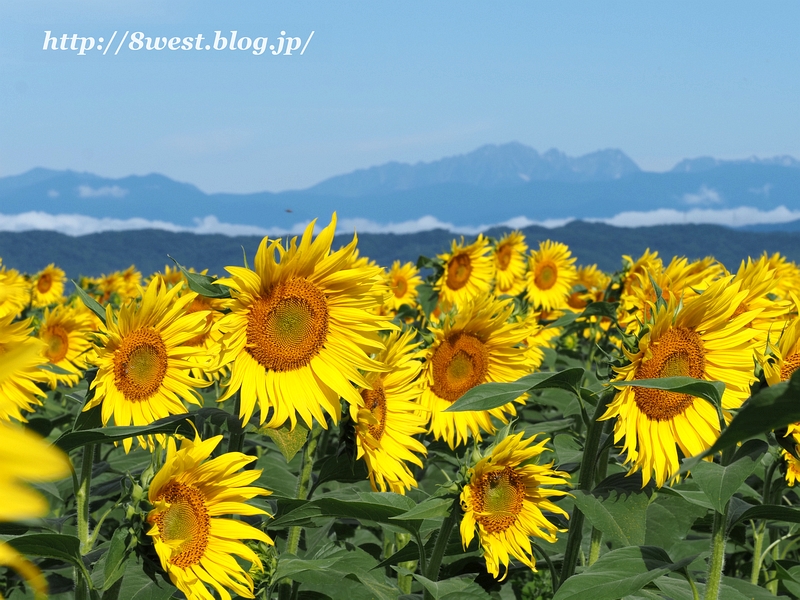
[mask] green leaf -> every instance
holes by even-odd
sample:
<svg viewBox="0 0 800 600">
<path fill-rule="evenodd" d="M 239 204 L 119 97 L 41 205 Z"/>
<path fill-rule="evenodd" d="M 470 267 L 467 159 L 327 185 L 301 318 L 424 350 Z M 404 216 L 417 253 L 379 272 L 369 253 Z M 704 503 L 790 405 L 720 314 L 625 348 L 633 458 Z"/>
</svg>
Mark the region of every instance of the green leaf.
<svg viewBox="0 0 800 600">
<path fill-rule="evenodd" d="M 734 445 L 743 440 L 784 427 L 792 423 L 800 421 L 800 404 L 797 400 L 800 395 L 800 370 L 795 370 L 790 380 L 761 390 L 749 398 L 738 411 L 735 417 L 713 445 L 700 456 L 708 456 Z M 686 468 L 694 468 L 690 463 Z"/>
<path fill-rule="evenodd" d="M 788 591 L 792 593 L 795 597 L 800 597 L 800 564 L 787 569 L 783 569 L 790 578 L 787 578 L 782 574 L 780 568 L 778 571 L 779 578 L 781 578 Z M 777 566 L 780 566 L 776 563 Z"/>
<path fill-rule="evenodd" d="M 607 499 L 603 500 L 580 490 L 575 490 L 573 494 L 575 503 L 590 523 L 621 546 L 639 546 L 644 543 L 646 527 L 646 513 L 649 501 L 645 493 L 631 494 L 626 497 L 619 496 L 615 493 L 611 493 Z"/>
<path fill-rule="evenodd" d="M 617 600 L 627 595 L 633 594 L 652 581 L 668 573 L 679 569 L 690 563 L 694 557 L 674 563 L 663 549 L 649 546 L 629 547 L 613 550 L 602 556 L 584 571 L 567 579 L 554 596 L 553 600 Z"/>
<path fill-rule="evenodd" d="M 418 504 L 411 509 L 399 515 L 388 518 L 395 520 L 417 520 L 435 518 L 442 518 L 448 515 L 453 505 L 453 500 L 446 498 L 429 498 Z"/>
<path fill-rule="evenodd" d="M 417 286 L 418 297 L 420 306 L 427 317 L 435 310 L 438 303 L 439 296 L 437 291 L 433 289 L 432 284 L 424 283 Z"/>
<path fill-rule="evenodd" d="M 617 311 L 618 303 L 612 303 L 599 301 L 590 303 L 581 313 L 567 313 L 546 326 L 548 327 L 564 327 L 578 320 L 585 319 L 593 316 L 609 318 L 616 322 Z"/>
<path fill-rule="evenodd" d="M 325 458 L 319 466 L 315 466 L 315 471 L 318 475 L 311 489 L 312 491 L 324 483 L 331 481 L 336 481 L 342 483 L 352 483 L 366 480 L 368 476 L 367 466 L 363 460 L 356 460 L 355 457 L 347 452 L 343 453 Z"/>
<path fill-rule="evenodd" d="M 103 324 L 106 325 L 106 313 L 105 309 L 73 280 L 72 282 L 78 295 L 86 307 L 96 314 Z"/>
<path fill-rule="evenodd" d="M 6 541 L 19 552 L 24 555 L 52 558 L 64 561 L 83 568 L 83 562 L 80 550 L 80 542 L 78 538 L 70 535 L 50 533 L 32 534 L 10 539 Z"/>
<path fill-rule="evenodd" d="M 694 600 L 694 595 L 690 585 L 685 579 L 680 579 L 673 577 L 662 577 L 655 581 L 655 585 L 672 600 Z M 719 598 L 723 600 L 750 600 L 750 596 L 746 596 L 742 594 L 735 589 L 721 583 Z M 705 585 L 695 582 L 701 598 L 705 596 Z M 775 596 L 771 596 L 772 600 L 776 600 Z"/>
<path fill-rule="evenodd" d="M 127 426 L 107 427 L 68 432 L 59 437 L 54 444 L 66 452 L 88 444 L 109 443 L 118 442 L 131 437 L 161 433 L 170 434 L 180 433 L 189 437 L 194 437 L 195 430 L 185 422 L 193 417 L 191 413 L 172 415 L 158 420 L 147 426 Z"/>
<path fill-rule="evenodd" d="M 558 464 L 561 465 L 572 463 L 576 463 L 580 464 L 583 455 L 583 451 L 579 444 L 571 435 L 565 434 L 559 434 L 553 439 L 553 443 L 558 460 Z"/>
<path fill-rule="evenodd" d="M 197 273 L 191 273 L 175 259 L 168 255 L 168 256 L 178 267 L 186 279 L 191 290 L 203 296 L 211 298 L 230 298 L 230 289 L 223 285 L 218 285 L 214 283 L 216 279 L 210 276 Z"/>
<path fill-rule="evenodd" d="M 301 422 L 298 422 L 292 430 L 287 422 L 278 428 L 261 428 L 259 431 L 270 437 L 284 457 L 288 464 L 296 454 L 303 446 L 308 438 L 309 428 Z"/>
<path fill-rule="evenodd" d="M 749 508 L 739 515 L 731 522 L 731 527 L 737 524 L 751 520 L 763 519 L 789 523 L 800 523 L 800 510 L 786 506 L 780 505 L 759 505 Z"/>
<path fill-rule="evenodd" d="M 692 471 L 692 477 L 717 512 L 724 513 L 725 507 L 732 496 L 752 473 L 758 465 L 761 457 L 768 447 L 766 443 L 760 440 L 749 440 L 735 455 L 732 463 L 725 467 L 715 463 L 704 461 L 697 462 Z"/>
<path fill-rule="evenodd" d="M 490 597 L 482 587 L 474 582 L 474 576 L 466 576 L 456 577 L 435 582 L 421 575 L 413 574 L 414 578 L 428 591 L 435 600 L 458 600 L 462 599 L 477 600 L 488 600 Z"/>
<path fill-rule="evenodd" d="M 125 528 L 119 528 L 114 531 L 107 554 L 105 556 L 105 561 L 103 573 L 104 577 L 103 588 L 105 590 L 109 589 L 118 579 L 124 575 L 125 569 L 125 563 L 128 556 L 128 547 L 129 531 Z"/>
<path fill-rule="evenodd" d="M 721 406 L 722 398 L 725 388 L 725 383 L 718 381 L 708 381 L 681 376 L 625 381 L 614 381 L 608 385 L 615 387 L 637 387 L 662 390 L 686 394 L 702 398 L 710 402 L 717 407 Z"/>
<path fill-rule="evenodd" d="M 680 542 L 684 539 L 697 519 L 704 516 L 708 513 L 708 509 L 691 503 L 679 496 L 672 496 L 659 493 L 647 508 L 645 541 L 647 545 L 657 546 L 669 551 L 671 547 Z"/>
<path fill-rule="evenodd" d="M 584 369 L 576 367 L 557 372 L 539 372 L 528 375 L 514 382 L 502 383 L 493 382 L 481 384 L 469 390 L 444 411 L 449 412 L 478 411 L 489 410 L 506 404 L 513 401 L 522 395 L 530 391 L 551 388 L 558 388 L 568 390 L 578 394 L 580 383 L 585 373 Z"/>
<path fill-rule="evenodd" d="M 135 560 L 129 560 L 127 562 L 117 600 L 168 600 L 177 592 L 177 588 L 164 581 L 157 582 L 152 579 L 145 573 L 141 564 Z"/>
</svg>

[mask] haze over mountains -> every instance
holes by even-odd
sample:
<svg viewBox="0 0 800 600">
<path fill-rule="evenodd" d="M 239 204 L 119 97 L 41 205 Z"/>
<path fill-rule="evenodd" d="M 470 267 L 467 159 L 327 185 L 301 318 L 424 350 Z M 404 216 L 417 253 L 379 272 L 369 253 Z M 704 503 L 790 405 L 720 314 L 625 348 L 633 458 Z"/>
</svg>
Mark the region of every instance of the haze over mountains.
<svg viewBox="0 0 800 600">
<path fill-rule="evenodd" d="M 557 225 L 575 219 L 602 221 L 611 225 L 630 226 L 678 223 L 714 223 L 747 228 L 799 230 L 800 208 L 800 162 L 791 157 L 727 161 L 706 157 L 683 160 L 666 173 L 644 172 L 620 150 L 607 149 L 572 158 L 555 149 L 542 153 L 518 143 L 483 146 L 472 152 L 427 163 L 406 164 L 393 162 L 333 177 L 305 190 L 246 194 L 206 194 L 191 184 L 177 182 L 159 174 L 112 179 L 85 173 L 38 168 L 19 175 L 0 178 L 0 230 L 51 229 L 74 235 L 99 231 L 146 228 L 238 235 L 297 231 L 313 217 L 325 221 L 337 210 L 342 229 L 401 233 L 443 227 L 467 233 L 500 223 L 516 227 L 534 224 Z"/>
</svg>

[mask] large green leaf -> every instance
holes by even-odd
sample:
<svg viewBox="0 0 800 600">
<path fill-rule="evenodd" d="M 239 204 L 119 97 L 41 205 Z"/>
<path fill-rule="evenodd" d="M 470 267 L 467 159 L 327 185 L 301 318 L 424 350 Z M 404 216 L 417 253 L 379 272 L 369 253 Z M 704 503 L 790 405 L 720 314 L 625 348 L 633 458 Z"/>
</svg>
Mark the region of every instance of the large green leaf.
<svg viewBox="0 0 800 600">
<path fill-rule="evenodd" d="M 86 307 L 96 314 L 103 324 L 106 325 L 106 311 L 95 299 L 90 296 L 73 280 L 72 282 L 78 295 Z"/>
<path fill-rule="evenodd" d="M 66 452 L 88 444 L 109 443 L 118 442 L 132 437 L 155 434 L 172 434 L 179 433 L 194 438 L 195 430 L 185 422 L 193 417 L 191 413 L 177 415 L 171 415 L 145 426 L 119 426 L 98 428 L 67 432 L 61 436 L 53 443 Z"/>
<path fill-rule="evenodd" d="M 692 558 L 674 563 L 663 549 L 650 546 L 629 547 L 613 550 L 602 556 L 584 571 L 567 579 L 554 596 L 553 600 L 615 600 L 634 593 L 652 581 L 668 573 L 682 568 L 691 562 Z"/>
<path fill-rule="evenodd" d="M 717 512 L 723 513 L 730 498 L 753 472 L 758 465 L 761 457 L 768 448 L 767 444 L 760 440 L 750 440 L 738 450 L 730 465 L 724 467 L 713 462 L 701 461 L 696 464 L 692 471 L 692 477 Z"/>
<path fill-rule="evenodd" d="M 506 404 L 513 401 L 525 393 L 539 389 L 558 388 L 572 391 L 577 394 L 579 389 L 580 383 L 585 373 L 584 369 L 576 367 L 557 372 L 539 372 L 528 375 L 514 382 L 500 383 L 492 382 L 479 385 L 469 390 L 444 411 L 449 412 L 478 411 L 489 410 Z"/>
<path fill-rule="evenodd" d="M 434 518 L 442 518 L 448 515 L 453 504 L 453 500 L 449 498 L 429 498 L 419 503 L 409 510 L 399 515 L 388 518 L 395 520 L 414 520 Z"/>
<path fill-rule="evenodd" d="M 474 582 L 474 576 L 470 577 L 468 576 L 456 577 L 435 582 L 418 574 L 414 574 L 414 578 L 423 585 L 423 586 L 435 600 L 487 600 L 492 597 L 479 585 Z"/>
<path fill-rule="evenodd" d="M 655 581 L 657 587 L 672 600 L 694 600 L 694 594 L 688 581 L 674 577 L 662 577 Z M 750 596 L 746 596 L 735 589 L 721 583 L 719 599 L 724 600 L 752 600 Z M 695 583 L 701 597 L 704 597 L 705 587 L 702 583 Z M 775 600 L 774 595 L 771 599 Z"/>
<path fill-rule="evenodd" d="M 671 547 L 684 539 L 697 519 L 706 515 L 709 510 L 705 507 L 701 507 L 689 502 L 682 497 L 660 494 L 647 506 L 645 543 L 648 545 L 657 546 L 669 551 Z"/>
<path fill-rule="evenodd" d="M 731 526 L 750 520 L 755 520 L 760 519 L 791 523 L 800 523 L 800 509 L 779 505 L 758 505 L 749 508 L 740 514 L 732 521 Z"/>
<path fill-rule="evenodd" d="M 259 431 L 270 437 L 284 457 L 287 463 L 290 462 L 295 455 L 303 446 L 308 438 L 309 428 L 299 421 L 293 429 L 287 423 L 277 428 L 268 428 L 264 427 Z"/>
<path fill-rule="evenodd" d="M 108 551 L 105 556 L 103 575 L 104 575 L 103 588 L 105 590 L 109 589 L 118 579 L 124 575 L 125 569 L 125 562 L 129 555 L 127 555 L 129 532 L 125 527 L 114 530 Z"/>
<path fill-rule="evenodd" d="M 78 538 L 70 535 L 51 533 L 38 533 L 9 539 L 8 543 L 23 555 L 37 556 L 58 559 L 83 568 L 83 563 L 80 551 L 80 542 Z"/>
<path fill-rule="evenodd" d="M 126 566 L 117 598 L 117 600 L 166 600 L 172 597 L 177 591 L 175 587 L 168 583 L 161 580 L 157 582 L 153 580 L 144 572 L 142 564 L 134 560 L 127 561 Z"/>
<path fill-rule="evenodd" d="M 800 369 L 794 372 L 790 380 L 761 390 L 749 398 L 738 411 L 736 415 L 717 440 L 702 456 L 708 456 L 752 437 L 787 426 L 789 424 L 800 421 Z M 686 468 L 693 468 L 690 463 Z"/>
<path fill-rule="evenodd" d="M 569 312 L 549 324 L 548 327 L 564 327 L 580 319 L 584 319 L 595 316 L 606 317 L 616 321 L 618 303 L 600 302 L 592 302 L 580 313 L 573 313 Z"/>
<path fill-rule="evenodd" d="M 644 544 L 646 527 L 646 514 L 649 500 L 646 494 L 642 493 L 619 496 L 613 491 L 605 500 L 577 489 L 573 493 L 575 503 L 591 524 L 621 546 L 639 546 Z"/>
<path fill-rule="evenodd" d="M 211 298 L 230 298 L 230 289 L 223 285 L 218 285 L 214 283 L 216 279 L 207 275 L 203 275 L 198 273 L 191 273 L 174 258 L 170 256 L 169 257 L 178 267 L 186 279 L 191 290 L 203 296 Z"/>
<path fill-rule="evenodd" d="M 625 381 L 615 381 L 608 385 L 615 387 L 637 387 L 662 390 L 690 395 L 702 398 L 719 407 L 725 387 L 725 383 L 718 381 L 708 381 L 681 376 Z"/>
</svg>

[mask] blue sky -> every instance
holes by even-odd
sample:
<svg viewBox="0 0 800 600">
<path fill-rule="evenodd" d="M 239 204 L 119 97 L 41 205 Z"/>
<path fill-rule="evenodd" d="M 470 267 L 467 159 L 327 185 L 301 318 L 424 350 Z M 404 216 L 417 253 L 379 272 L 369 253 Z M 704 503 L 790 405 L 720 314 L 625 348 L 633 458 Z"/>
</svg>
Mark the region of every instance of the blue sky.
<svg viewBox="0 0 800 600">
<path fill-rule="evenodd" d="M 706 155 L 727 158 L 800 154 L 800 48 L 798 3 L 675 2 L 671 3 L 609 2 L 288 2 L 3 0 L 0 4 L 0 177 L 39 167 L 87 171 L 111 177 L 158 172 L 210 192 L 274 191 L 307 187 L 327 177 L 392 160 L 414 162 L 467 152 L 481 145 L 516 140 L 542 151 L 555 147 L 573 156 L 608 147 L 621 148 L 645 170 L 666 170 L 682 158 Z M 184 37 L 236 30 L 239 36 L 268 36 L 272 44 L 282 30 L 304 39 L 315 31 L 304 55 L 279 56 L 223 51 L 99 52 L 42 51 L 44 31 L 108 38 L 113 31 L 141 31 L 150 36 Z"/>
</svg>

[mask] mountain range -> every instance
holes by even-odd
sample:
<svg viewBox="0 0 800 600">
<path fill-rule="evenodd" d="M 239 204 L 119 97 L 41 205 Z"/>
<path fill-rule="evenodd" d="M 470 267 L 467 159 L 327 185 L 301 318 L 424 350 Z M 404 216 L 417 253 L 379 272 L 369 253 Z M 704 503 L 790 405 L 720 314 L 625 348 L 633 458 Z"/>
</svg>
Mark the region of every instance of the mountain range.
<svg viewBox="0 0 800 600">
<path fill-rule="evenodd" d="M 81 215 L 95 219 L 117 220 L 142 219 L 141 227 L 192 229 L 203 223 L 239 224 L 257 230 L 296 230 L 298 225 L 317 217 L 326 222 L 335 210 L 341 221 L 382 226 L 433 217 L 430 222 L 475 229 L 496 224 L 526 225 L 548 221 L 565 222 L 572 219 L 602 220 L 619 225 L 656 224 L 659 218 L 706 218 L 710 213 L 727 215 L 724 224 L 761 229 L 800 230 L 794 219 L 800 219 L 800 161 L 790 157 L 728 161 L 705 157 L 683 160 L 668 172 L 645 172 L 620 150 L 606 149 L 574 158 L 554 149 L 541 153 L 520 143 L 483 146 L 470 153 L 417 164 L 389 163 L 333 177 L 304 190 L 242 194 L 205 193 L 191 184 L 178 182 L 159 174 L 109 179 L 88 173 L 37 168 L 22 174 L 0 178 L 0 217 L 35 212 L 51 215 Z M 627 215 L 631 212 L 653 214 L 653 221 Z M 14 226 L 0 226 L 5 229 L 24 228 L 16 221 Z M 751 212 L 741 212 L 741 207 L 752 207 Z M 28 221 L 42 217 L 30 214 Z"/>
</svg>

